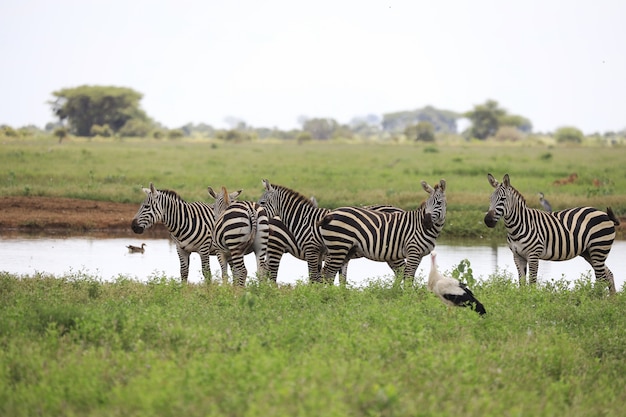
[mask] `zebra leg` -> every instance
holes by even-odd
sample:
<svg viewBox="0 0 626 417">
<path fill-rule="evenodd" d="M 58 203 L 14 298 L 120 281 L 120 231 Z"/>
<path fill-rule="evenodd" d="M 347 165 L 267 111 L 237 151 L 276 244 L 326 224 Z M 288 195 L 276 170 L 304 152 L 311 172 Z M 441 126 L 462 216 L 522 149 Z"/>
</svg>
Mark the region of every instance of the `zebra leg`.
<svg viewBox="0 0 626 417">
<path fill-rule="evenodd" d="M 537 281 L 538 267 L 539 259 L 534 257 L 531 257 L 528 261 L 528 270 L 529 284 L 532 285 L 536 285 Z"/>
<path fill-rule="evenodd" d="M 595 277 L 597 282 L 603 282 L 608 284 L 610 294 L 615 294 L 616 292 L 613 273 L 607 268 L 605 262 L 605 258 L 601 260 L 598 259 L 594 261 L 588 251 L 587 251 L 580 255 L 591 265 L 594 270 Z"/>
<path fill-rule="evenodd" d="M 317 251 L 311 250 L 307 250 L 305 254 L 305 261 L 307 262 L 309 277 L 310 282 L 314 282 L 318 283 L 322 282 L 322 274 L 320 266 L 320 255 Z"/>
<path fill-rule="evenodd" d="M 211 283 L 212 279 L 212 275 L 210 267 L 210 246 L 207 248 L 202 248 L 199 254 L 201 259 L 202 273 L 206 283 Z"/>
<path fill-rule="evenodd" d="M 228 278 L 229 280 L 228 272 L 228 268 L 229 262 L 227 259 L 226 255 L 222 252 L 218 252 L 217 255 L 221 270 L 221 275 L 222 283 L 224 284 L 228 284 Z M 232 264 L 231 266 L 231 271 L 232 269 Z"/>
<path fill-rule="evenodd" d="M 399 271 L 404 282 L 405 282 L 405 288 L 407 285 L 411 287 L 413 286 L 415 274 L 420 263 L 422 258 L 421 254 L 418 255 L 414 254 L 408 254 L 407 257 L 406 262 L 401 262 L 400 267 L 395 270 Z"/>
<path fill-rule="evenodd" d="M 344 263 L 347 257 L 335 257 L 327 256 L 324 265 L 322 274 L 324 283 L 334 283 L 334 279 L 341 267 Z"/>
<path fill-rule="evenodd" d="M 520 286 L 525 286 L 526 284 L 526 276 L 527 260 L 524 258 L 515 253 L 513 254 L 514 258 L 514 262 L 518 271 L 519 283 Z"/>
<path fill-rule="evenodd" d="M 189 267 L 189 261 L 190 253 L 181 248 L 178 244 L 176 247 L 180 263 L 180 267 L 181 281 L 185 283 L 188 281 Z"/>
<path fill-rule="evenodd" d="M 245 286 L 246 281 L 247 277 L 247 269 L 245 265 L 243 255 L 235 257 L 231 260 L 231 266 L 233 270 L 233 280 L 237 285 L 242 287 Z"/>
</svg>

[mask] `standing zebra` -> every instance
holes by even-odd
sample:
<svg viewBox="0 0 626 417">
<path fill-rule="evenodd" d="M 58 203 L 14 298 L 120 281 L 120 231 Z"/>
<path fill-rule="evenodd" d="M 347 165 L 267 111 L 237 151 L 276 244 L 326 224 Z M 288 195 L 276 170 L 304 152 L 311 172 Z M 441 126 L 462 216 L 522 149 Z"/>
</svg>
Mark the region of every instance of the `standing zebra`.
<svg viewBox="0 0 626 417">
<path fill-rule="evenodd" d="M 433 188 L 424 181 L 420 183 L 429 196 L 426 201 L 416 210 L 396 213 L 385 213 L 364 208 L 346 207 L 339 208 L 328 213 L 319 224 L 321 234 L 328 253 L 324 267 L 323 274 L 326 279 L 332 279 L 346 259 L 354 253 L 375 261 L 397 262 L 406 260 L 405 267 L 393 271 L 400 273 L 412 283 L 417 269 L 423 256 L 431 252 L 444 225 L 446 210 L 446 200 L 445 193 L 446 183 L 443 179 Z"/>
<path fill-rule="evenodd" d="M 265 261 L 269 231 L 269 219 L 265 209 L 255 202 L 247 201 L 232 201 L 225 187 L 218 193 L 214 192 L 210 186 L 207 192 L 216 199 L 214 212 L 215 218 L 215 225 L 213 233 L 214 244 L 217 249 L 220 259 L 228 262 L 233 272 L 233 279 L 239 286 L 244 286 L 247 278 L 247 271 L 244 261 L 244 255 L 254 250 L 257 266 L 257 275 L 261 277 L 265 276 L 267 269 Z"/>
<path fill-rule="evenodd" d="M 319 208 L 315 202 L 301 194 L 283 186 L 270 184 L 268 180 L 264 178 L 263 183 L 265 191 L 257 202 L 266 209 L 268 214 L 272 219 L 267 251 L 267 263 L 271 280 L 276 280 L 280 261 L 284 253 L 290 253 L 296 258 L 306 260 L 308 267 L 309 279 L 313 282 L 321 282 L 321 267 L 325 250 L 322 240 L 316 225 L 330 210 L 323 208 Z"/>
<path fill-rule="evenodd" d="M 503 216 L 507 234 L 507 242 L 513 254 L 515 264 L 518 271 L 520 285 L 524 285 L 526 281 L 527 265 L 530 283 L 535 285 L 537 278 L 538 260 L 564 261 L 581 255 L 593 268 L 597 281 L 608 281 L 610 293 L 615 293 L 615 285 L 612 273 L 605 264 L 616 234 L 614 227 L 620 223 L 609 207 L 606 213 L 590 207 L 579 207 L 553 212 L 548 212 L 527 207 L 525 199 L 510 183 L 509 175 L 505 174 L 501 184 L 489 173 L 488 181 L 495 190 L 491 196 L 489 209 L 484 219 L 485 224 L 492 229 Z"/>
<path fill-rule="evenodd" d="M 210 255 L 217 255 L 213 244 L 212 233 L 215 222 L 213 206 L 203 202 L 185 202 L 175 191 L 167 190 L 157 190 L 151 182 L 149 188 L 143 188 L 146 196 L 138 211 L 132 220 L 131 227 L 135 233 L 140 234 L 155 224 L 162 223 L 170 233 L 171 239 L 175 242 L 177 252 L 180 262 L 181 281 L 187 282 L 189 270 L 189 257 L 192 252 L 196 252 L 200 255 L 203 275 L 207 281 L 211 281 Z M 222 275 L 227 273 L 227 265 L 220 261 Z M 234 200 L 241 192 L 240 190 L 229 195 Z"/>
<path fill-rule="evenodd" d="M 267 263 L 271 279 L 276 282 L 280 260 L 284 253 L 289 253 L 296 258 L 307 262 L 310 281 L 315 282 L 321 282 L 321 267 L 326 251 L 316 224 L 331 210 L 317 207 L 317 202 L 314 198 L 308 199 L 300 193 L 283 186 L 271 184 L 267 179 L 263 179 L 264 191 L 258 203 L 265 207 L 271 216 L 270 225 L 270 235 L 268 240 Z M 340 268 L 340 283 L 346 284 L 348 260 L 360 257 L 357 253 L 352 255 Z M 380 205 L 371 207 L 371 209 L 390 212 L 403 210 L 387 205 Z M 400 265 L 394 262 L 392 269 Z"/>
</svg>

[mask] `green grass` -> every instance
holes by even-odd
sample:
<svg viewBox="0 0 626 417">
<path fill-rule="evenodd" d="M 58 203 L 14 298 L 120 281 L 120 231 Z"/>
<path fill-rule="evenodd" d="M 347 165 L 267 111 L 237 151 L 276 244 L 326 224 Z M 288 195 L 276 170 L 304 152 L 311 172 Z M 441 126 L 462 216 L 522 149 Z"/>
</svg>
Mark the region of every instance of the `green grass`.
<svg viewBox="0 0 626 417">
<path fill-rule="evenodd" d="M 245 289 L 214 285 L 182 285 L 174 280 L 156 277 L 146 284 L 120 278 L 117 282 L 101 282 L 87 276 L 18 276 L 2 273 L 0 281 L 0 415 L 167 416 L 410 416 L 461 415 L 465 416 L 622 415 L 626 396 L 626 323 L 624 291 L 608 298 L 584 276 L 570 289 L 565 282 L 554 281 L 535 288 L 517 288 L 509 277 L 496 275 L 474 285 L 474 291 L 489 311 L 483 319 L 468 309 L 448 309 L 420 283 L 410 289 L 399 289 L 385 282 L 374 282 L 362 289 L 301 285 L 279 288 L 254 282 Z"/>
<path fill-rule="evenodd" d="M 441 178 L 447 179 L 448 215 L 442 236 L 473 237 L 481 235 L 502 237 L 503 229 L 487 230 L 482 221 L 492 190 L 485 177 L 489 171 L 500 180 L 505 173 L 510 173 L 512 184 L 525 196 L 530 206 L 539 207 L 537 193 L 542 191 L 555 209 L 586 205 L 603 209 L 610 205 L 618 215 L 626 212 L 626 176 L 624 147 L 569 147 L 502 145 L 491 143 L 446 142 L 441 144 L 341 143 L 328 142 L 299 145 L 294 143 L 258 142 L 237 145 L 205 140 L 162 141 L 154 140 L 90 140 L 75 138 L 59 146 L 53 138 L 42 137 L 33 139 L 5 140 L 0 148 L 0 195 L 23 195 L 56 196 L 140 203 L 144 197 L 141 188 L 153 181 L 156 187 L 176 190 L 186 200 L 208 200 L 207 186 L 218 188 L 223 185 L 231 190 L 243 188 L 242 199 L 257 200 L 262 192 L 261 179 L 266 178 L 273 182 L 316 197 L 321 207 L 333 208 L 344 205 L 390 204 L 407 209 L 415 209 L 427 197 L 420 185 L 421 179 L 433 184 Z M 561 187 L 553 185 L 554 180 L 568 176 L 573 171 L 580 177 L 576 183 Z M 601 187 L 593 186 L 594 179 L 602 183 Z"/>
</svg>

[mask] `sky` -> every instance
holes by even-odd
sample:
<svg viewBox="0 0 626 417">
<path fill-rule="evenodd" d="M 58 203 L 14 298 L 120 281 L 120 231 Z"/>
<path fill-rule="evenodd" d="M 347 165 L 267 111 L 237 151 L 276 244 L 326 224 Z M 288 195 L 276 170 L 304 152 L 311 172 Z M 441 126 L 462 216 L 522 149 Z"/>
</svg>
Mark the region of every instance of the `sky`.
<svg viewBox="0 0 626 417">
<path fill-rule="evenodd" d="M 1 0 L 0 5 L 0 55 L 3 61 L 0 72 L 0 123 L 17 127 L 32 124 L 42 127 L 54 119 L 48 103 L 56 90 L 84 85 L 110 85 L 131 88 L 144 95 L 140 105 L 151 118 L 169 128 L 201 123 L 224 129 L 233 118 L 255 127 L 299 128 L 301 118 L 328 117 L 344 123 L 365 115 L 414 110 L 428 105 L 462 113 L 492 98 L 510 113 L 529 118 L 536 132 L 549 132 L 563 126 L 575 126 L 587 134 L 626 129 L 626 2 L 617 0 L 434 0 L 318 0 L 314 1 L 278 0 L 148 0 Z"/>
</svg>

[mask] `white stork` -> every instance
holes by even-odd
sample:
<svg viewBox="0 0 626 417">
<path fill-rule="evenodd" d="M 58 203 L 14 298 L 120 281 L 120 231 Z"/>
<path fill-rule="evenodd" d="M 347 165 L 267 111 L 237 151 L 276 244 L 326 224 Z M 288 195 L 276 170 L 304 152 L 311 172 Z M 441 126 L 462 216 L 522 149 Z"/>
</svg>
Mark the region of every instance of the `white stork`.
<svg viewBox="0 0 626 417">
<path fill-rule="evenodd" d="M 437 270 L 436 259 L 436 253 L 432 250 L 431 257 L 432 262 L 428 282 L 428 289 L 438 296 L 446 305 L 450 306 L 469 307 L 482 316 L 487 313 L 484 307 L 475 297 L 470 289 L 463 283 L 455 279 L 443 275 Z"/>
</svg>

